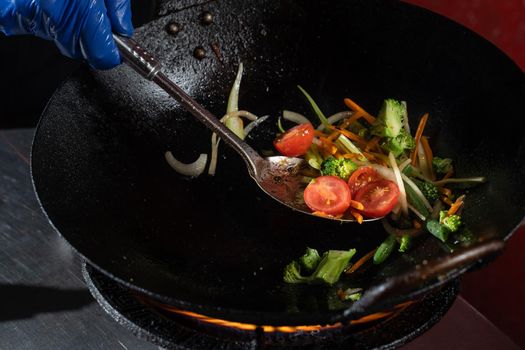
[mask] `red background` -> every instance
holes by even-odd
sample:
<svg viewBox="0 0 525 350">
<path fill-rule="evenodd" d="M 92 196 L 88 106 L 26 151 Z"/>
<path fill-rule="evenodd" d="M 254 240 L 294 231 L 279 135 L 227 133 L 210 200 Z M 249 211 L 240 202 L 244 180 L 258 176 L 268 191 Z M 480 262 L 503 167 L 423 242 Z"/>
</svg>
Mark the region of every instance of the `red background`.
<svg viewBox="0 0 525 350">
<path fill-rule="evenodd" d="M 517 344 L 525 349 L 525 326 L 523 318 L 525 314 L 525 226 L 522 226 L 509 241 L 505 252 L 493 263 L 481 270 L 467 274 L 463 280 L 461 295 L 504 332 Z M 421 6 L 448 17 L 475 31 L 496 45 L 509 56 L 525 71 L 525 0 L 406 0 L 406 2 Z"/>
</svg>

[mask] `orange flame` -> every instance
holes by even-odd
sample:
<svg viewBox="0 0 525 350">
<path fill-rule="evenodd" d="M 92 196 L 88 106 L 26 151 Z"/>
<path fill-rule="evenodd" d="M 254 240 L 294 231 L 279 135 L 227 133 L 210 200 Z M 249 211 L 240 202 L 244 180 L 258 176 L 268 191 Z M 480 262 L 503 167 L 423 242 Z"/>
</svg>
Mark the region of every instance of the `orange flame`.
<svg viewBox="0 0 525 350">
<path fill-rule="evenodd" d="M 311 325 L 289 326 L 282 326 L 260 325 L 230 321 L 222 319 L 214 318 L 193 312 L 183 310 L 149 299 L 141 298 L 143 302 L 157 307 L 169 312 L 184 316 L 206 323 L 228 328 L 232 328 L 244 331 L 254 331 L 259 328 L 262 328 L 264 332 L 280 332 L 284 333 L 307 332 L 311 332 L 315 331 L 342 328 L 343 324 L 340 322 L 330 325 Z M 401 312 L 416 301 L 409 301 L 404 303 L 396 305 L 392 310 L 374 313 L 349 322 L 350 325 L 355 325 L 362 324 L 386 318 L 390 316 L 394 316 Z"/>
</svg>

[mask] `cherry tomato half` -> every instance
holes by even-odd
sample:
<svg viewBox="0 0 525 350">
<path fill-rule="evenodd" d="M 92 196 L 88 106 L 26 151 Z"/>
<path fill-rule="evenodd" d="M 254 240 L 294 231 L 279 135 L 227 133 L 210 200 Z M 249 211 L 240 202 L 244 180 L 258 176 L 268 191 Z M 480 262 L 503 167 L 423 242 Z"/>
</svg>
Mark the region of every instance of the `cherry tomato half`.
<svg viewBox="0 0 525 350">
<path fill-rule="evenodd" d="M 348 184 L 350 188 L 352 196 L 355 196 L 358 190 L 370 182 L 378 180 L 380 178 L 376 170 L 369 166 L 363 166 L 354 171 L 348 180 Z"/>
<path fill-rule="evenodd" d="M 350 189 L 345 181 L 335 176 L 321 176 L 314 179 L 306 188 L 304 192 L 304 199 L 306 204 L 310 209 L 330 215 L 338 215 L 344 213 L 350 205 L 351 197 Z"/>
<path fill-rule="evenodd" d="M 383 179 L 370 182 L 366 184 L 358 190 L 355 196 L 355 200 L 363 204 L 364 208 L 361 212 L 364 216 L 373 218 L 376 217 L 380 217 L 384 216 L 390 212 L 396 204 L 400 193 L 397 184 L 389 180 Z"/>
<path fill-rule="evenodd" d="M 308 123 L 300 124 L 291 128 L 277 138 L 274 142 L 275 147 L 282 155 L 290 157 L 296 157 L 305 154 L 311 145 L 313 140 L 314 134 L 314 130 L 312 125 Z"/>
</svg>

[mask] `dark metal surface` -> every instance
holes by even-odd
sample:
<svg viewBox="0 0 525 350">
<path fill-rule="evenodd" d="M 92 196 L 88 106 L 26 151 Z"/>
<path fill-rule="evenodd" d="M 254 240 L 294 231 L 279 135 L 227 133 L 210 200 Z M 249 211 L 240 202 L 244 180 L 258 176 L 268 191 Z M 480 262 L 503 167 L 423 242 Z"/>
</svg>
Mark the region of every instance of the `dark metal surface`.
<svg viewBox="0 0 525 350">
<path fill-rule="evenodd" d="M 159 349 L 154 345 L 134 337 L 101 311 L 99 306 L 91 296 L 82 278 L 80 259 L 63 239 L 54 231 L 41 211 L 32 187 L 29 169 L 29 152 L 34 129 L 8 131 L 0 130 L 0 234 L 0 349 L 23 350 L 27 349 L 64 350 L 76 349 L 89 350 L 130 349 L 150 350 Z"/>
<path fill-rule="evenodd" d="M 40 123 L 33 151 L 33 172 L 36 188 L 45 210 L 56 227 L 79 252 L 100 269 L 121 282 L 182 308 L 239 321 L 274 324 L 318 323 L 343 317 L 347 304 L 331 302 L 336 288 L 367 287 L 447 254 L 443 246 L 429 235 L 420 239 L 409 254 L 392 256 L 387 263 L 340 282 L 334 288 L 291 286 L 281 283 L 281 269 L 308 246 L 323 250 L 355 247 L 363 255 L 385 238 L 380 224 L 343 226 L 291 212 L 266 199 L 250 181 L 239 157 L 225 147 L 216 177 L 189 181 L 175 174 L 164 162 L 162 154 L 168 149 L 183 161 L 195 160 L 196 155 L 209 151 L 209 132 L 191 118 L 162 91 L 136 76 L 127 66 L 107 72 L 80 72 L 57 91 Z M 525 86 L 524 74 L 500 51 L 462 27 L 433 14 L 393 1 L 340 1 L 328 7 L 316 2 L 288 1 L 254 1 L 252 6 L 234 2 L 209 2 L 205 7 L 214 14 L 214 24 L 204 27 L 195 20 L 204 8 L 192 7 L 152 22 L 136 33 L 138 38 L 166 67 L 168 76 L 215 115 L 222 114 L 239 60 L 247 67 L 241 91 L 240 107 L 271 118 L 257 129 L 249 141 L 257 149 L 268 149 L 275 132 L 275 119 L 280 109 L 288 108 L 312 115 L 294 88 L 299 82 L 310 92 L 327 114 L 343 109 L 341 99 L 350 95 L 371 111 L 387 96 L 407 100 L 412 124 L 425 112 L 430 112 L 428 131 L 436 154 L 455 159 L 458 176 L 485 175 L 489 183 L 468 191 L 465 221 L 480 238 L 509 238 L 525 214 L 525 188 L 521 185 L 525 170 L 525 135 L 521 128 L 508 128 L 508 124 L 519 125 Z M 195 46 L 219 44 L 222 59 L 211 56 L 198 62 L 191 54 Z M 165 26 L 174 20 L 186 26 L 175 38 L 166 33 Z M 480 121 L 504 115 L 508 123 L 484 123 Z M 433 283 L 439 283 L 466 270 L 460 269 Z"/>
<path fill-rule="evenodd" d="M 258 332 L 240 332 L 237 336 L 223 332 L 216 333 L 204 327 L 197 329 L 190 328 L 181 320 L 153 309 L 140 302 L 134 293 L 87 264 L 83 264 L 83 274 L 89 289 L 102 307 L 114 320 L 123 325 L 139 337 L 167 349 L 178 350 L 207 349 L 237 350 L 246 349 L 318 349 L 345 349 L 362 350 L 369 349 L 384 350 L 397 348 L 409 342 L 426 331 L 437 323 L 451 307 L 459 291 L 459 279 L 454 280 L 426 296 L 422 300 L 390 318 L 354 329 L 314 332 L 310 335 L 306 332 L 287 337 L 286 334 L 262 334 Z"/>
</svg>

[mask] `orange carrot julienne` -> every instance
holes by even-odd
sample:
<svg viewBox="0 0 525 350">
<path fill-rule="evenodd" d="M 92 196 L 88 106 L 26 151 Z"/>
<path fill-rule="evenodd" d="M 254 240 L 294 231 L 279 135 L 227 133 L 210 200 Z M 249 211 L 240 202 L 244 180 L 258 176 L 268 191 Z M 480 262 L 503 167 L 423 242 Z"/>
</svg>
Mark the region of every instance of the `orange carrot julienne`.
<svg viewBox="0 0 525 350">
<path fill-rule="evenodd" d="M 455 201 L 450 208 L 447 213 L 447 216 L 450 216 L 455 214 L 461 207 L 463 205 L 465 196 L 463 195 L 459 197 Z"/>
<path fill-rule="evenodd" d="M 364 144 L 366 144 L 366 141 L 359 136 L 349 131 L 336 128 L 337 127 L 329 126 L 329 128 L 345 136 L 351 140 L 354 141 Z"/>
<path fill-rule="evenodd" d="M 453 174 L 453 170 L 452 169 L 450 170 L 446 173 L 442 179 L 444 179 L 442 180 L 446 179 L 450 178 Z"/>
<path fill-rule="evenodd" d="M 330 215 L 320 211 L 314 211 L 312 214 L 316 216 L 330 218 L 342 218 L 342 214 L 338 215 Z"/>
<path fill-rule="evenodd" d="M 366 145 L 365 147 L 365 151 L 373 150 L 378 145 L 380 138 L 378 136 L 374 136 Z"/>
<path fill-rule="evenodd" d="M 354 208 L 358 210 L 362 210 L 364 209 L 364 205 L 360 202 L 358 201 L 352 200 L 350 201 L 350 205 L 353 209 Z"/>
<path fill-rule="evenodd" d="M 345 129 L 364 116 L 364 114 L 360 112 L 354 112 L 351 116 L 342 122 L 340 126 L 341 129 Z"/>
<path fill-rule="evenodd" d="M 443 187 L 439 187 L 438 189 L 440 193 L 441 193 L 447 197 L 450 197 L 452 195 L 452 191 L 450 189 Z"/>
<path fill-rule="evenodd" d="M 447 197 L 443 196 L 441 199 L 442 201 L 448 205 L 452 206 L 453 204 L 453 202 Z"/>
<path fill-rule="evenodd" d="M 350 274 L 354 272 L 360 267 L 367 261 L 375 255 L 376 249 L 373 249 L 373 250 L 369 252 L 365 255 L 362 257 L 346 271 L 345 272 L 346 274 Z"/>
<path fill-rule="evenodd" d="M 369 122 L 370 124 L 374 123 L 375 119 L 372 115 L 367 112 L 361 107 L 359 105 L 349 98 L 345 98 L 344 101 L 345 105 L 356 112 L 359 112 L 363 114 L 363 118 Z"/>
<path fill-rule="evenodd" d="M 363 217 L 359 212 L 351 210 L 350 213 L 352 214 L 359 224 L 361 224 L 363 221 Z"/>
<path fill-rule="evenodd" d="M 421 119 L 417 128 L 415 136 L 415 147 L 411 155 L 411 163 L 414 167 L 416 165 L 417 153 L 417 149 L 427 121 L 428 117 L 428 113 L 425 113 Z"/>
</svg>

